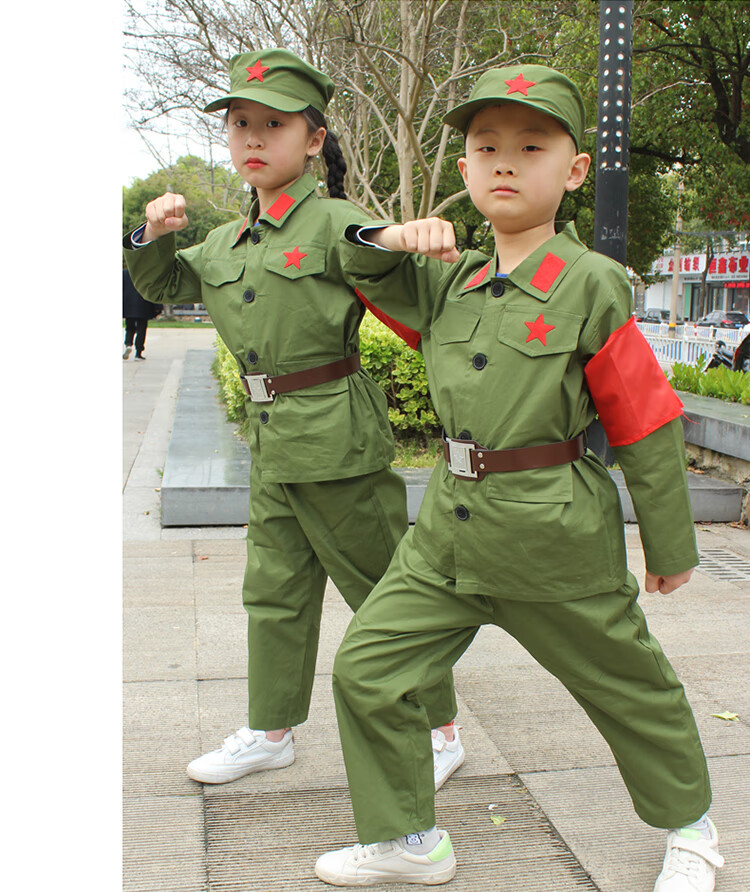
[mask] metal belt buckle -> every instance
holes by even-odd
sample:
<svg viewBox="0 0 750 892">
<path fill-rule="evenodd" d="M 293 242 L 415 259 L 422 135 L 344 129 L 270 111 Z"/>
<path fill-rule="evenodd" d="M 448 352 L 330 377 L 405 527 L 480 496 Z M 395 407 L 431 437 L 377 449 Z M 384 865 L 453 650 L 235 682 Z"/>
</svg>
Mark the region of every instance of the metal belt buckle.
<svg viewBox="0 0 750 892">
<path fill-rule="evenodd" d="M 264 373 L 244 375 L 244 378 L 248 385 L 250 399 L 254 402 L 270 402 L 275 398 L 269 394 L 267 387 L 267 375 Z"/>
<path fill-rule="evenodd" d="M 449 449 L 449 468 L 452 474 L 457 477 L 477 479 L 478 475 L 476 471 L 472 469 L 471 460 L 471 452 L 475 450 L 476 446 L 473 442 L 458 439 L 446 438 Z"/>
</svg>

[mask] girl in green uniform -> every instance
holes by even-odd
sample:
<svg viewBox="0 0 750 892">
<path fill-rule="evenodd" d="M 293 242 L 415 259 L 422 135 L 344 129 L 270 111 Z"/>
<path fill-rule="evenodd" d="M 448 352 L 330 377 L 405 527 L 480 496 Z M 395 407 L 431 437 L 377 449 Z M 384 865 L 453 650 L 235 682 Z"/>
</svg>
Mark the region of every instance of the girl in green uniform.
<svg viewBox="0 0 750 892">
<path fill-rule="evenodd" d="M 203 303 L 239 367 L 246 391 L 252 471 L 243 601 L 248 614 L 249 721 L 216 749 L 189 763 L 188 776 L 203 783 L 224 783 L 255 771 L 285 767 L 294 761 L 292 728 L 307 718 L 314 674 L 326 577 L 330 577 L 355 612 L 385 571 L 407 524 L 404 482 L 389 466 L 395 454 L 384 395 L 360 367 L 358 329 L 366 307 L 343 279 L 337 248 L 341 230 L 369 219 L 349 201 L 317 198 L 314 177 L 304 168 L 321 151 L 328 168 L 329 195 L 343 200 L 344 159 L 323 115 L 334 88 L 329 78 L 285 49 L 272 49 L 233 57 L 230 93 L 206 106 L 206 111 L 226 110 L 229 148 L 234 166 L 253 190 L 254 201 L 248 218 L 213 229 L 202 244 L 176 252 L 174 234 L 188 224 L 184 197 L 169 192 L 147 204 L 145 225 L 125 237 L 126 260 L 136 287 L 149 300 L 162 303 Z M 463 762 L 463 749 L 451 726 L 456 705 L 450 672 L 426 694 L 435 729 L 435 771 L 438 785 Z"/>
</svg>

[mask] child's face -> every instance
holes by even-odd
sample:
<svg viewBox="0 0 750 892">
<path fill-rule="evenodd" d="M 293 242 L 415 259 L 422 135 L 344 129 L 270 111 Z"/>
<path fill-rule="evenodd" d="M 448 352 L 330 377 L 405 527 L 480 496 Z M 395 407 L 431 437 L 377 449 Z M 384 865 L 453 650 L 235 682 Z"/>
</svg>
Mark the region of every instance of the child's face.
<svg viewBox="0 0 750 892">
<path fill-rule="evenodd" d="M 481 109 L 471 121 L 466 141 L 466 157 L 459 159 L 458 166 L 474 204 L 493 225 L 496 232 L 511 234 L 554 223 L 554 218 L 564 193 L 578 188 L 584 181 L 590 161 L 589 155 L 576 153 L 573 141 L 561 124 L 549 116 L 522 104 L 507 103 Z"/>
<path fill-rule="evenodd" d="M 271 191 L 286 186 L 302 174 L 308 157 L 315 156 L 322 146 L 326 131 L 322 127 L 312 134 L 302 114 L 281 112 L 250 100 L 232 100 L 227 117 L 228 143 L 233 164 L 245 181 L 259 189 Z"/>
</svg>

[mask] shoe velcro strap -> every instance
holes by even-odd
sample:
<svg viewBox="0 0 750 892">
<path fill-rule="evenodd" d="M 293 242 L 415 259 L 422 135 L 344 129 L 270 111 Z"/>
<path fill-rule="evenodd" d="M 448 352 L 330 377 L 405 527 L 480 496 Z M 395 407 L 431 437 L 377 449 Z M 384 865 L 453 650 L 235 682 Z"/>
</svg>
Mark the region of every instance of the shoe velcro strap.
<svg viewBox="0 0 750 892">
<path fill-rule="evenodd" d="M 712 865 L 717 868 L 723 867 L 725 862 L 723 857 L 717 852 L 706 845 L 704 840 L 692 840 L 678 836 L 672 842 L 673 847 L 692 852 L 699 856 Z"/>
</svg>

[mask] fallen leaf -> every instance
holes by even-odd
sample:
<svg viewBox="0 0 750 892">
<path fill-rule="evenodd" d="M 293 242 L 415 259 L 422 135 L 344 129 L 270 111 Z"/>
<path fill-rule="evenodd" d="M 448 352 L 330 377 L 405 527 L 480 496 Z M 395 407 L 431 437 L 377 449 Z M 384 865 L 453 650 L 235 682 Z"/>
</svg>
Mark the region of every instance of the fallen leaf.
<svg viewBox="0 0 750 892">
<path fill-rule="evenodd" d="M 503 824 L 506 820 L 506 818 L 500 815 L 491 814 L 490 817 L 493 824 L 498 825 Z"/>
<path fill-rule="evenodd" d="M 721 713 L 711 714 L 711 716 L 727 721 L 738 721 L 739 719 L 738 714 L 729 711 L 725 711 Z"/>
</svg>

